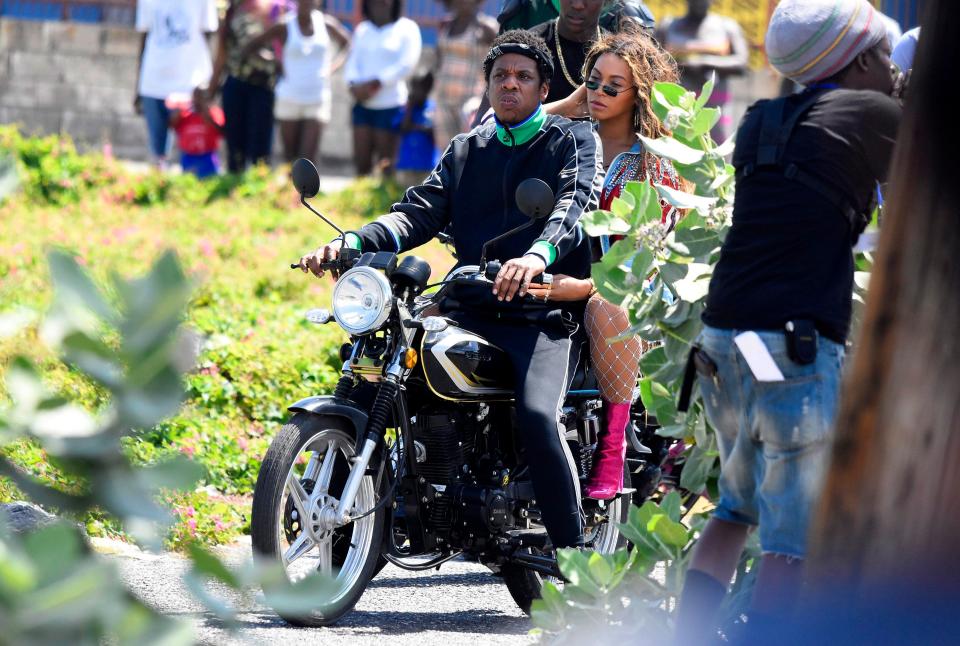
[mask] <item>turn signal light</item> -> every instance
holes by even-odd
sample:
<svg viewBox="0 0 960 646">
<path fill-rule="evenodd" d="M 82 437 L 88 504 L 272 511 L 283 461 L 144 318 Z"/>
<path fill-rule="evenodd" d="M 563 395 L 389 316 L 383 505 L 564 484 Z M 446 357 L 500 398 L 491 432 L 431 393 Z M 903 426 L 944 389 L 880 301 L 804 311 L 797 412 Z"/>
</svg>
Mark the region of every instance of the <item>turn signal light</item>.
<svg viewBox="0 0 960 646">
<path fill-rule="evenodd" d="M 403 360 L 403 364 L 405 368 L 409 369 L 413 369 L 417 365 L 418 359 L 418 354 L 415 349 L 410 348 L 405 351 Z"/>
</svg>

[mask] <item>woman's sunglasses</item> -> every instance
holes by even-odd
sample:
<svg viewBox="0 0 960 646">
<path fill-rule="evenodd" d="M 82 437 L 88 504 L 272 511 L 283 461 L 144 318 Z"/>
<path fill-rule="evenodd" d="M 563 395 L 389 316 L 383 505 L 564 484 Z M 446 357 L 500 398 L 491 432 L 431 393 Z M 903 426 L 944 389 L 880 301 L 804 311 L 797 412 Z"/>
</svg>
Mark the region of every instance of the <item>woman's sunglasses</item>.
<svg viewBox="0 0 960 646">
<path fill-rule="evenodd" d="M 624 88 L 618 88 L 608 85 L 601 86 L 600 82 L 593 80 L 588 80 L 583 83 L 587 89 L 591 91 L 596 91 L 599 89 L 605 94 L 610 97 L 616 97 L 621 93 L 638 87 L 635 85 Z"/>
</svg>

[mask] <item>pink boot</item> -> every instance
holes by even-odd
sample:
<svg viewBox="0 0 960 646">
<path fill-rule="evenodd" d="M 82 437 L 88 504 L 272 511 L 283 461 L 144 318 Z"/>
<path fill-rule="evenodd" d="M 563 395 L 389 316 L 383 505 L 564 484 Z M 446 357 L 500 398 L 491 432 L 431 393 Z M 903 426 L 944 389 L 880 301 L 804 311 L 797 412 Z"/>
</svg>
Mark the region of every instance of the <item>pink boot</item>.
<svg viewBox="0 0 960 646">
<path fill-rule="evenodd" d="M 586 497 L 601 500 L 613 499 L 623 487 L 623 477 L 626 446 L 625 428 L 629 421 L 630 403 L 612 403 L 604 401 L 604 407 L 606 411 L 606 430 L 600 433 L 591 471 L 591 475 L 585 490 Z"/>
</svg>

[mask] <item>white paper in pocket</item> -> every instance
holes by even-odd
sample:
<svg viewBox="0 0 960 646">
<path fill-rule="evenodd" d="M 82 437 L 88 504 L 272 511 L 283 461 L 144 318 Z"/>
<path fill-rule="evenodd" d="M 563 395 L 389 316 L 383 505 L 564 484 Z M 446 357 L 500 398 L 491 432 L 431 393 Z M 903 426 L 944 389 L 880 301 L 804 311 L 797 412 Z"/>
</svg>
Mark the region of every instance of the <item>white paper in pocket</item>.
<svg viewBox="0 0 960 646">
<path fill-rule="evenodd" d="M 769 382 L 784 381 L 784 375 L 776 364 L 767 347 L 757 333 L 752 331 L 746 331 L 733 338 L 735 343 L 748 365 L 756 380 L 762 382 Z"/>
</svg>

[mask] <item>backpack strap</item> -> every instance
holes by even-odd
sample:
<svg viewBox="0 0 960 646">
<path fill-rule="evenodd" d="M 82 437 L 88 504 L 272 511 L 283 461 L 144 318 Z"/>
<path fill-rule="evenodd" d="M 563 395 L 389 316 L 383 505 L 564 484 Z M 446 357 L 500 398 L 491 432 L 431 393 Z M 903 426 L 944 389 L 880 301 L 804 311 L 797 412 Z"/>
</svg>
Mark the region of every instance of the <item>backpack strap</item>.
<svg viewBox="0 0 960 646">
<path fill-rule="evenodd" d="M 747 177 L 760 169 L 781 170 L 785 178 L 799 183 L 806 188 L 819 194 L 841 211 L 844 216 L 849 222 L 854 238 L 858 237 L 869 221 L 869 216 L 862 213 L 852 205 L 847 196 L 824 180 L 802 169 L 795 163 L 783 164 L 783 158 L 788 143 L 801 118 L 807 113 L 820 98 L 822 93 L 818 91 L 811 91 L 801 104 L 784 119 L 786 98 L 766 100 L 761 107 L 761 125 L 756 157 L 754 161 L 746 164 L 738 174 L 738 178 Z"/>
</svg>

